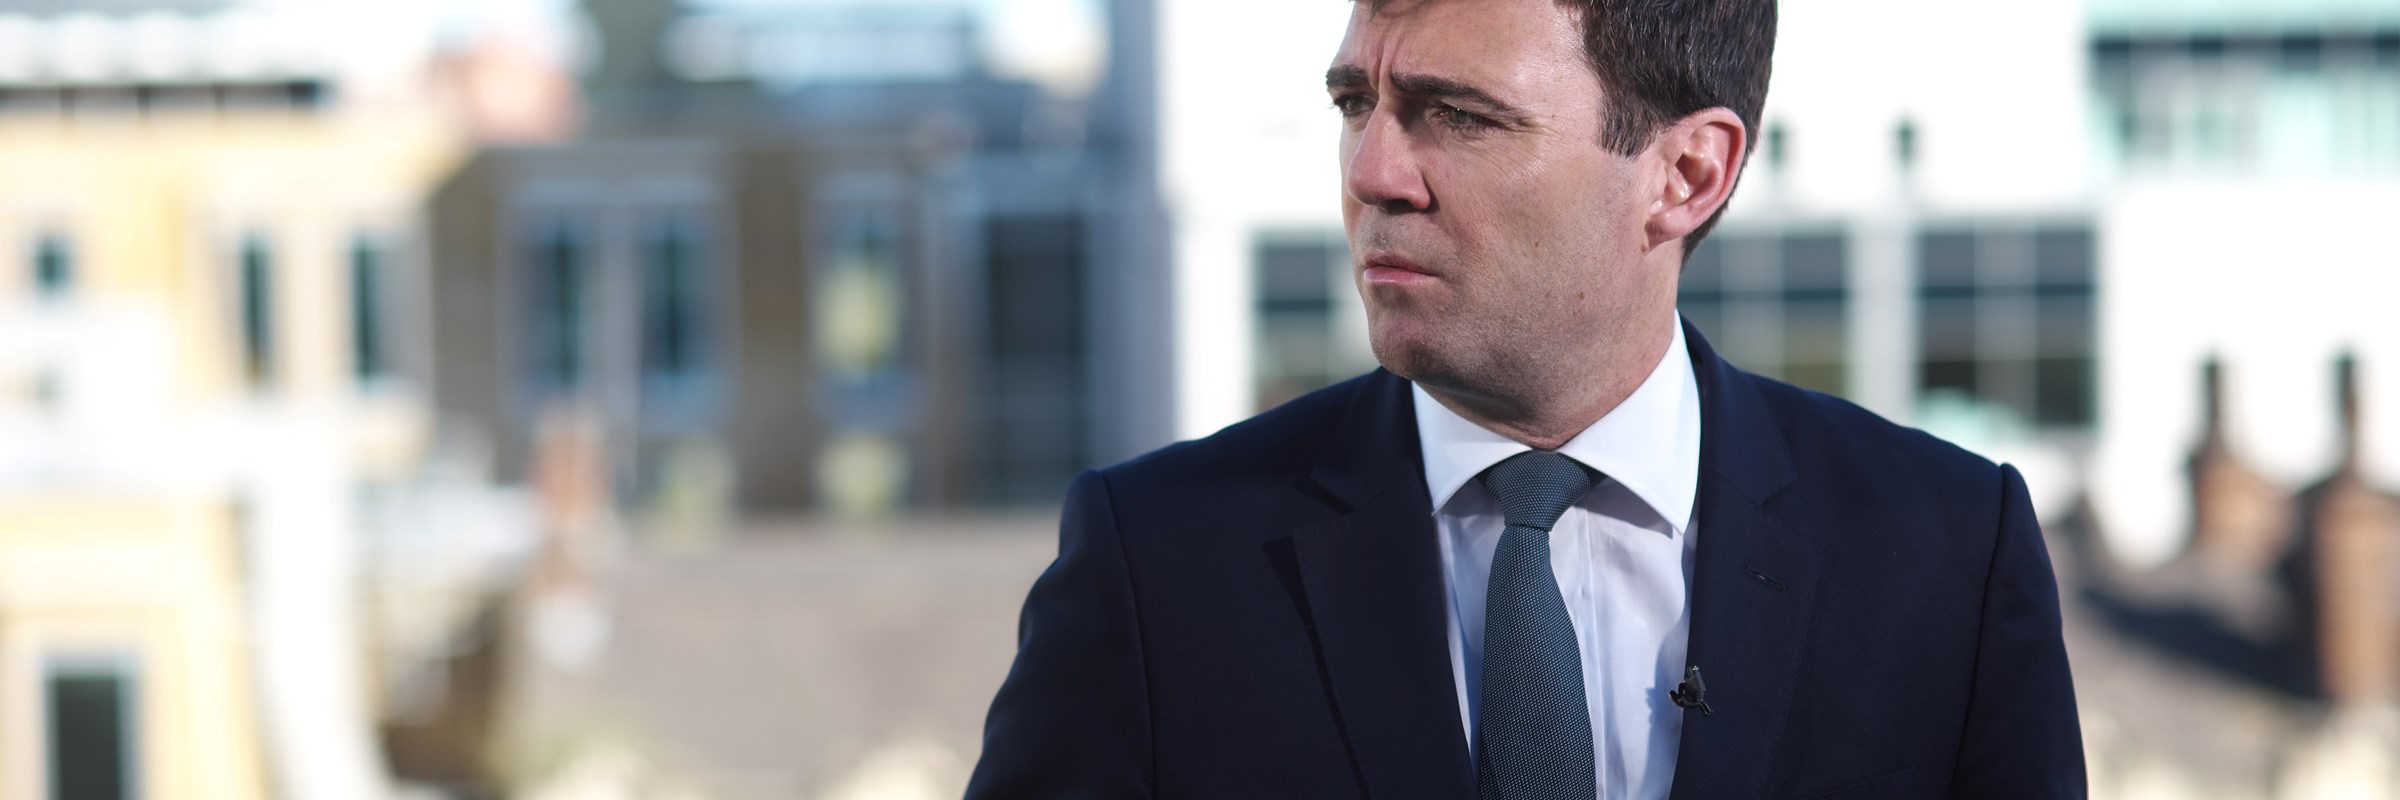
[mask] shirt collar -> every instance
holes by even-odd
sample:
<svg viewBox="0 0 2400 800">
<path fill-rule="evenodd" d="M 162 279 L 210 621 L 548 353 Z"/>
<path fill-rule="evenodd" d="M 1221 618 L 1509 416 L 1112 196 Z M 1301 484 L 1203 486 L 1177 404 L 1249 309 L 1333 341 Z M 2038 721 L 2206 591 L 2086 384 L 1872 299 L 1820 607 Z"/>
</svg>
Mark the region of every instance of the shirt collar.
<svg viewBox="0 0 2400 800">
<path fill-rule="evenodd" d="M 1617 407 L 1564 444 L 1559 451 L 1624 486 L 1660 516 L 1677 536 L 1685 532 L 1695 502 L 1700 446 L 1700 402 L 1680 318 L 1676 318 L 1670 345 L 1645 381 Z M 1446 507 L 1466 484 L 1489 467 L 1530 447 L 1478 426 L 1444 407 L 1421 387 L 1411 387 L 1428 491 L 1436 513 Z"/>
</svg>

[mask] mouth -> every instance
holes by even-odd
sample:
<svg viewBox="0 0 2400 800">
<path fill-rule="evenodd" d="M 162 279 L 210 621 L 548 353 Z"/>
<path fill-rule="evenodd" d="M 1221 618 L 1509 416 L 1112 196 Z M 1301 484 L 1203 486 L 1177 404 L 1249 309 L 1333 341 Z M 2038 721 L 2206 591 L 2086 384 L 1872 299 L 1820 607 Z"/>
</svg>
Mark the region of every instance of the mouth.
<svg viewBox="0 0 2400 800">
<path fill-rule="evenodd" d="M 1374 253 L 1363 261 L 1362 277 L 1370 284 L 1407 284 L 1433 280 L 1438 277 L 1429 270 L 1402 256 L 1391 253 Z"/>
</svg>

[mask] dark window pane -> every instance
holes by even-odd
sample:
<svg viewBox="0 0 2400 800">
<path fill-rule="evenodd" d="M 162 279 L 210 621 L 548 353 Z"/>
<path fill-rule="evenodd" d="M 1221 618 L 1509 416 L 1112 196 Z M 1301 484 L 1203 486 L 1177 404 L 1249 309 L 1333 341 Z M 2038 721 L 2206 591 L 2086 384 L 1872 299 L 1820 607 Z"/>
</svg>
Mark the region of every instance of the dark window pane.
<svg viewBox="0 0 2400 800">
<path fill-rule="evenodd" d="M 991 294 L 992 345 L 996 356 L 1003 359 L 1061 359 L 1078 357 L 1084 348 L 1082 221 L 1062 216 L 994 219 L 987 233 L 991 272 L 988 285 Z"/>
<path fill-rule="evenodd" d="M 542 389 L 554 391 L 571 390 L 580 382 L 583 372 L 586 248 L 576 226 L 561 223 L 550 226 L 532 247 L 529 299 L 531 303 L 533 375 Z"/>
<path fill-rule="evenodd" d="M 254 385 L 265 383 L 273 374 L 274 297 L 271 255 L 263 238 L 251 235 L 242 243 L 239 255 L 239 294 L 243 359 L 246 377 Z"/>
<path fill-rule="evenodd" d="M 1921 390 L 1929 393 L 1944 390 L 1960 392 L 1971 396 L 1975 394 L 1979 385 L 1978 362 L 1965 359 L 1929 359 L 1921 362 L 1919 380 Z"/>
<path fill-rule="evenodd" d="M 1847 302 L 1836 300 L 1806 300 L 1786 302 L 1784 309 L 1784 379 L 1794 384 L 1824 392 L 1839 394 L 1846 391 Z"/>
<path fill-rule="evenodd" d="M 981 411 L 983 416 L 980 478 L 983 500 L 999 504 L 1052 503 L 1088 461 L 1086 363 L 1087 339 L 1085 287 L 1088 279 L 1084 220 L 1069 215 L 994 218 L 986 228 L 990 381 Z"/>
<path fill-rule="evenodd" d="M 1921 287 L 1965 286 L 1973 285 L 1976 279 L 1976 241 L 1973 232 L 1964 230 L 1928 230 L 1918 235 L 1918 273 Z"/>
<path fill-rule="evenodd" d="M 1977 302 L 1971 297 L 1959 299 L 1930 298 L 1920 301 L 1920 349 L 1923 357 L 1930 359 L 1973 359 L 1977 353 Z"/>
<path fill-rule="evenodd" d="M 1346 248 L 1337 237 L 1329 235 L 1321 237 L 1287 237 L 1264 240 L 1256 246 L 1257 326 L 1254 337 L 1254 406 L 1263 410 L 1332 383 L 1335 351 L 1332 292 L 1337 269 L 1346 269 Z"/>
<path fill-rule="evenodd" d="M 2044 355 L 2059 356 L 2086 356 L 2094 352 L 2094 324 L 2093 303 L 2089 298 L 2068 296 L 2042 296 L 2035 299 L 2038 351 Z"/>
<path fill-rule="evenodd" d="M 363 382 L 382 378 L 389 369 L 383 306 L 383 252 L 375 240 L 363 236 L 354 240 L 350 259 L 351 323 L 354 377 Z"/>
<path fill-rule="evenodd" d="M 1722 335 L 1719 303 L 1712 301 L 1687 299 L 1680 302 L 1678 308 L 1684 318 L 1704 337 L 1716 338 Z"/>
<path fill-rule="evenodd" d="M 2037 364 L 2038 387 L 2036 396 L 2035 419 L 2038 424 L 2056 426 L 2084 426 L 2092 423 L 2094 402 L 2093 360 L 2088 357 L 2042 358 Z"/>
<path fill-rule="evenodd" d="M 64 295 L 71 289 L 73 276 L 72 254 L 68 244 L 63 238 L 53 235 L 44 235 L 36 243 L 34 251 L 34 283 L 38 292 L 45 297 L 56 297 Z"/>
<path fill-rule="evenodd" d="M 47 694 L 52 800 L 125 800 L 133 796 L 128 780 L 133 730 L 128 730 L 129 688 L 122 673 L 103 671 L 53 673 L 48 679 Z"/>
<path fill-rule="evenodd" d="M 1728 292 L 1742 292 L 1762 288 L 1771 289 L 1781 283 L 1783 248 L 1782 237 L 1772 235 L 1740 235 L 1720 234 L 1723 265 L 1720 272 L 1722 285 Z"/>
<path fill-rule="evenodd" d="M 1295 240 L 1261 243 L 1255 251 L 1257 297 L 1262 306 L 1329 307 L 1336 268 L 1346 264 L 1346 247 L 1337 240 Z"/>
<path fill-rule="evenodd" d="M 1846 302 L 1809 301 L 1788 303 L 1783 310 L 1786 331 L 1784 359 L 1791 362 L 1839 362 L 1846 356 Z"/>
<path fill-rule="evenodd" d="M 677 219 L 663 222 L 646 242 L 643 295 L 642 350 L 644 375 L 650 381 L 673 381 L 690 378 L 699 369 L 701 358 L 700 326 L 703 319 L 699 247 L 690 223 Z"/>
<path fill-rule="evenodd" d="M 1838 289 L 1846 286 L 1847 236 L 1836 233 L 1796 234 L 1785 237 L 1782 257 L 1785 270 L 1783 283 L 1787 290 Z"/>
<path fill-rule="evenodd" d="M 1257 336 L 1256 367 L 1257 371 L 1255 407 L 1264 410 L 1330 384 L 1335 380 L 1332 369 L 1332 341 L 1325 319 L 1313 315 L 1276 315 L 1262 319 Z"/>
<path fill-rule="evenodd" d="M 1680 289 L 1685 292 L 1712 292 L 1722 287 L 1722 261 L 1724 233 L 1720 232 L 1702 241 L 1698 248 L 1691 252 L 1683 268 L 1680 279 Z"/>
<path fill-rule="evenodd" d="M 2033 419 L 2037 402 L 2036 370 L 2033 361 L 2021 359 L 1988 359 L 1980 362 L 1975 395 L 1986 403 L 2004 407 L 2015 414 L 2018 420 Z"/>
<path fill-rule="evenodd" d="M 2095 247 L 2092 229 L 2080 226 L 2041 227 L 2035 234 L 2036 275 L 2038 283 L 2047 286 L 2089 287 L 2092 283 Z"/>
</svg>

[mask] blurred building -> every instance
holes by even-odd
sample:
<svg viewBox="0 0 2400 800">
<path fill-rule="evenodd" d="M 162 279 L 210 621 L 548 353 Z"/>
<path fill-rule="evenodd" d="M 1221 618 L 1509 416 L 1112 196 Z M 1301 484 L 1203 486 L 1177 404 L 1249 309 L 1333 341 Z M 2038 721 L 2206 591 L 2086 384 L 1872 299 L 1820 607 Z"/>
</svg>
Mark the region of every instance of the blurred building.
<svg viewBox="0 0 2400 800">
<path fill-rule="evenodd" d="M 179 0 L 70 3 L 0 1 L 0 698 L 0 797 L 153 798 L 382 797 L 391 789 L 373 733 L 384 661 L 361 551 L 376 548 L 368 506 L 403 507 L 437 449 L 425 399 L 421 199 L 463 154 L 466 136 L 452 96 L 433 82 L 419 28 L 390 25 L 389 9 Z"/>
<path fill-rule="evenodd" d="M 408 684 L 442 686 L 383 731 L 402 773 L 459 794 L 858 798 L 956 795 L 974 754 L 982 707 L 1005 670 L 1011 640 L 1006 617 L 1048 548 L 1046 511 L 1077 471 L 1164 444 L 1170 412 L 1161 235 L 1145 84 L 1147 3 L 1115 3 L 1108 16 L 1119 54 L 1086 83 L 1039 82 L 995 71 L 982 50 L 981 16 L 964 4 L 729 4 L 596 0 L 582 4 L 599 56 L 582 72 L 571 139 L 487 143 L 471 152 L 425 199 L 429 353 L 422 370 L 442 436 L 492 453 L 484 477 L 536 487 L 543 543 L 517 588 L 451 637 L 449 657 Z M 1032 516 L 993 514 L 1008 507 L 1044 508 Z"/>
<path fill-rule="evenodd" d="M 647 508 L 696 481 L 717 486 L 718 502 L 744 515 L 819 510 L 871 516 L 902 508 L 964 508 L 1052 501 L 1075 471 L 1164 441 L 1164 336 L 1150 313 L 1164 289 L 1154 258 L 1158 213 L 1139 160 L 1147 132 L 1136 108 L 1110 102 L 1116 71 L 1093 96 L 1077 97 L 986 72 L 965 8 L 848 6 L 688 9 L 660 0 L 597 0 L 587 6 L 604 54 L 586 82 L 586 133 L 568 143 L 485 149 L 433 198 L 436 394 L 445 420 L 493 443 L 501 476 L 521 476 L 538 421 L 558 408 L 579 408 L 601 420 L 616 493 L 627 509 Z"/>
</svg>

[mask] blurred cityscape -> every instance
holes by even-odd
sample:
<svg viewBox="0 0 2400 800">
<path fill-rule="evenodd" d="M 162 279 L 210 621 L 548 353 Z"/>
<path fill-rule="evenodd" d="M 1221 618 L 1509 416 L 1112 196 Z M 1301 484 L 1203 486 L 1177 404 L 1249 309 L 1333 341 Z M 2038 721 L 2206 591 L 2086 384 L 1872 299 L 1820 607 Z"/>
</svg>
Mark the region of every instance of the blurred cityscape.
<svg viewBox="0 0 2400 800">
<path fill-rule="evenodd" d="M 978 750 L 981 716 L 1013 653 L 1015 608 L 1054 549 L 1055 504 L 1073 473 L 1197 435 L 1371 367 L 1338 214 L 1337 125 L 1318 84 L 1351 7 L 1272 0 L 0 0 L 0 799 L 408 798 L 908 800 L 957 796 Z M 2400 252 L 2388 244 L 2400 197 L 2400 5 L 2386 0 L 2041 0 L 1989 6 L 1845 0 L 1787 6 L 1762 144 L 1723 224 L 1686 271 L 1680 309 L 1737 365 L 1852 399 L 2025 470 L 2059 569 L 2095 798 L 2400 798 Z"/>
</svg>

